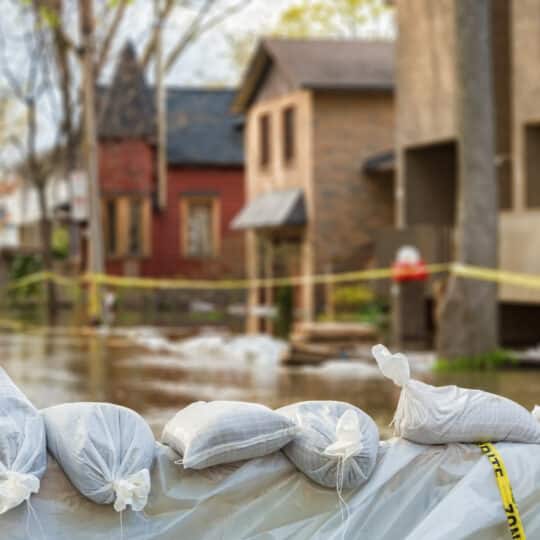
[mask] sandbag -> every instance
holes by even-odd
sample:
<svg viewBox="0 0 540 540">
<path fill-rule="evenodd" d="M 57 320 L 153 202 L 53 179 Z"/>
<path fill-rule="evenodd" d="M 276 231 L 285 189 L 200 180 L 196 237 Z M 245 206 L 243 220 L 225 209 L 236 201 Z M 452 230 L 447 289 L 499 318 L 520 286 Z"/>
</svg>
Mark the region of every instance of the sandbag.
<svg viewBox="0 0 540 540">
<path fill-rule="evenodd" d="M 151 430 L 142 417 L 130 409 L 116 405 L 105 403 L 71 403 L 52 407 L 42 411 L 47 433 L 47 447 L 69 479 L 82 495 L 99 504 L 114 504 L 114 509 L 119 512 L 124 510 L 129 506 L 136 511 L 142 510 L 146 504 L 150 490 L 150 470 L 153 465 L 155 441 Z"/>
<path fill-rule="evenodd" d="M 528 443 L 540 443 L 540 423 L 538 414 L 528 412 L 525 408 L 511 400 L 491 393 L 474 389 L 466 389 L 455 386 L 436 387 L 411 379 L 408 359 L 402 353 L 392 354 L 382 345 L 375 345 L 372 352 L 384 376 L 393 380 L 395 384 L 402 388 L 398 404 L 393 421 L 395 435 L 417 443 L 428 444 L 491 442 L 506 441 Z"/>
<path fill-rule="evenodd" d="M 162 436 L 162 442 L 172 448 L 181 455 L 184 468 L 195 469 L 203 469 L 211 466 L 250 459 L 267 455 L 280 449 L 296 435 L 298 428 L 290 419 L 260 404 L 231 401 L 215 401 L 211 402 L 196 402 L 181 410 L 166 424 Z"/>
<path fill-rule="evenodd" d="M 39 413 L 24 395 L 11 380 L 4 370 L 0 367 L 0 515 L 29 499 L 31 494 L 39 492 L 40 480 L 46 471 L 47 461 L 45 428 L 42 418 Z"/>
<path fill-rule="evenodd" d="M 363 411 L 347 403 L 332 401 L 306 401 L 281 408 L 277 411 L 291 418 L 301 429 L 293 441 L 283 448 L 284 452 L 297 468 L 318 484 L 340 490 L 360 487 L 370 477 L 376 462 L 379 443 L 379 434 L 375 422 Z"/>
</svg>

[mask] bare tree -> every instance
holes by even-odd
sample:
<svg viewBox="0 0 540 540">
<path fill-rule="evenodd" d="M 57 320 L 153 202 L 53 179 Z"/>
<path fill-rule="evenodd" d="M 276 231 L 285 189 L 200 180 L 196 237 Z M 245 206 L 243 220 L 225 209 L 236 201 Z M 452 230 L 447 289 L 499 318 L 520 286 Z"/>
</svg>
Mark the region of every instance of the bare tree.
<svg viewBox="0 0 540 540">
<path fill-rule="evenodd" d="M 59 132 L 52 144 L 53 150 L 47 153 L 41 152 L 38 146 L 38 140 L 40 132 L 40 110 L 55 110 L 56 102 L 54 95 L 54 62 L 51 57 L 51 50 L 47 32 L 41 24 L 36 4 L 32 3 L 26 6 L 21 5 L 19 14 L 25 26 L 21 29 L 16 41 L 8 45 L 6 41 L 4 28 L 0 23 L 0 61 L 3 77 L 12 97 L 24 110 L 24 137 L 12 137 L 12 143 L 18 148 L 20 155 L 19 169 L 23 172 L 23 177 L 37 193 L 39 212 L 39 226 L 43 267 L 47 270 L 52 270 L 52 226 L 47 197 L 47 184 L 58 162 L 59 140 Z M 9 57 L 8 48 L 16 45 L 22 50 L 27 61 L 26 69 L 22 69 L 19 64 L 16 69 Z M 50 280 L 47 284 L 47 302 L 49 313 L 53 316 L 56 304 L 54 284 Z"/>
<path fill-rule="evenodd" d="M 497 185 L 494 164 L 495 160 L 494 93 L 492 76 L 491 21 L 491 0 L 456 0 L 455 23 L 456 27 L 457 77 L 456 85 L 457 91 L 459 162 L 459 186 L 456 237 L 456 260 L 461 263 L 491 268 L 497 268 L 498 222 Z M 447 296 L 442 306 L 438 339 L 438 351 L 441 356 L 449 358 L 475 356 L 493 351 L 498 346 L 497 288 L 495 284 L 467 280 L 452 275 L 449 282 Z"/>
</svg>

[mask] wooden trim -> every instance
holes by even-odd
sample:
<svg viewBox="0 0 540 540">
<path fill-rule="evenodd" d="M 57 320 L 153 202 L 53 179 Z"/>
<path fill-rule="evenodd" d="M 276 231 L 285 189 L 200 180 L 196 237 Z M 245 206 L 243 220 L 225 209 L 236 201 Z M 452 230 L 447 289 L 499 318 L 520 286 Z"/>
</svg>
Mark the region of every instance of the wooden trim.
<svg viewBox="0 0 540 540">
<path fill-rule="evenodd" d="M 179 206 L 180 220 L 179 218 L 180 234 L 180 253 L 181 257 L 189 257 L 188 252 L 188 226 L 187 228 L 189 214 L 188 209 L 188 203 L 189 197 L 181 197 Z"/>
<path fill-rule="evenodd" d="M 219 198 L 215 197 L 212 202 L 212 216 L 213 238 L 213 256 L 216 257 L 220 255 L 221 247 L 221 206 Z"/>
<path fill-rule="evenodd" d="M 149 198 L 144 198 L 142 202 L 142 229 L 141 233 L 142 237 L 142 253 L 144 257 L 150 257 L 152 253 L 152 206 L 151 202 Z"/>
<path fill-rule="evenodd" d="M 130 216 L 129 209 L 130 211 L 129 205 L 130 199 L 127 197 L 121 197 L 117 199 L 117 251 L 116 255 L 119 257 L 128 257 L 128 243 L 129 239 L 128 237 Z"/>
</svg>

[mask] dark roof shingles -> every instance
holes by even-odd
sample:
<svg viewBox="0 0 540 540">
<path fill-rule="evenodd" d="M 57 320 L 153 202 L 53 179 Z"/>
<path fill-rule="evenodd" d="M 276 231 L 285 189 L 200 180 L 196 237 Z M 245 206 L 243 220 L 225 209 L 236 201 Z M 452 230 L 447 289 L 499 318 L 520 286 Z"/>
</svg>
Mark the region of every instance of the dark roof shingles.
<svg viewBox="0 0 540 540">
<path fill-rule="evenodd" d="M 243 134 L 238 115 L 233 115 L 230 111 L 231 104 L 235 91 L 229 89 L 217 90 L 186 88 L 169 88 L 167 94 L 168 124 L 168 158 L 170 163 L 179 165 L 186 164 L 194 165 L 212 164 L 218 166 L 239 166 L 243 164 Z"/>
<path fill-rule="evenodd" d="M 167 89 L 167 147 L 169 163 L 175 165 L 194 165 L 243 166 L 243 131 L 242 116 L 231 114 L 230 109 L 235 90 L 229 89 L 179 88 L 171 87 Z M 156 131 L 155 118 L 154 89 L 147 84 L 143 70 L 138 62 L 133 45 L 128 42 L 120 54 L 111 86 L 99 86 L 97 90 L 97 104 L 99 112 L 99 137 L 119 139 L 128 138 L 144 138 L 151 142 L 155 142 Z"/>
<path fill-rule="evenodd" d="M 143 71 L 138 62 L 133 45 L 129 42 L 121 52 L 112 83 L 108 88 L 100 87 L 98 91 L 99 121 L 99 137 L 104 138 L 127 138 L 142 137 L 152 140 L 155 136 L 155 115 L 151 89 L 147 85 Z"/>
</svg>

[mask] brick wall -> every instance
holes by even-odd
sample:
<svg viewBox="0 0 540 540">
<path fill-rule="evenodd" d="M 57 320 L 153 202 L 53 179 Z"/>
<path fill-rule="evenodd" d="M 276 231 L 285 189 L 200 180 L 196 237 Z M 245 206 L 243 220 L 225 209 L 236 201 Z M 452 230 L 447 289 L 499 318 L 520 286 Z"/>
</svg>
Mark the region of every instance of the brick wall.
<svg viewBox="0 0 540 540">
<path fill-rule="evenodd" d="M 314 97 L 314 211 L 316 272 L 324 272 L 329 263 L 335 271 L 360 269 L 370 262 L 374 254 L 374 231 L 393 224 L 393 175 L 369 177 L 361 173 L 362 162 L 369 156 L 392 149 L 394 144 L 394 119 L 393 96 L 389 93 L 317 92 Z"/>
<path fill-rule="evenodd" d="M 152 188 L 154 173 L 154 149 L 143 140 L 132 140 L 108 140 L 100 142 L 99 163 L 99 175 L 103 194 L 132 193 L 149 193 Z"/>
</svg>

